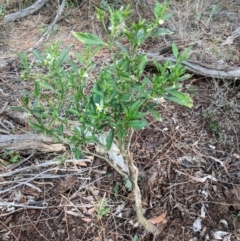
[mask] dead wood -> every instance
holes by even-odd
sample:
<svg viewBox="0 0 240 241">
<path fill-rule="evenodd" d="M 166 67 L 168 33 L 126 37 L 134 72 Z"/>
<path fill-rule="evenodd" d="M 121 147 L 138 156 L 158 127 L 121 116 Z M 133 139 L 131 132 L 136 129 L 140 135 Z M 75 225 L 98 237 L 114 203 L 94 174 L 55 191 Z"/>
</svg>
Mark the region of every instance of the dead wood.
<svg viewBox="0 0 240 241">
<path fill-rule="evenodd" d="M 48 30 L 44 33 L 42 37 L 38 42 L 38 44 L 44 41 L 48 40 L 48 39 L 52 32 L 56 23 L 60 20 L 61 15 L 64 9 L 66 4 L 66 0 L 62 0 L 61 6 L 60 4 L 57 11 L 57 13 L 54 20 L 48 28 Z"/>
<path fill-rule="evenodd" d="M 22 113 L 15 111 L 11 110 L 10 108 L 6 108 L 6 110 L 5 110 L 1 113 L 0 114 L 3 116 L 5 116 L 10 119 L 14 121 L 15 123 L 20 124 L 20 125 L 25 127 L 29 125 L 28 124 L 27 120 L 24 119 L 22 115 L 23 115 Z"/>
<path fill-rule="evenodd" d="M 10 14 L 5 16 L 3 20 L 3 23 L 6 23 L 11 22 L 16 20 L 27 16 L 37 11 L 43 7 L 48 1 L 49 0 L 39 0 L 27 8 L 19 11 L 15 13 Z"/>
<path fill-rule="evenodd" d="M 34 150 L 42 152 L 53 152 L 66 151 L 66 146 L 62 144 L 56 143 L 53 138 L 48 137 L 35 134 L 23 134 L 21 135 L 0 135 L 0 152 L 4 150 L 25 151 L 28 153 L 31 153 L 33 149 Z"/>
<path fill-rule="evenodd" d="M 188 72 L 194 74 L 207 77 L 222 79 L 230 79 L 235 80 L 240 79 L 240 68 L 214 68 L 202 63 L 195 62 L 188 60 L 190 61 L 185 61 L 181 64 L 186 67 Z M 148 66 L 154 67 L 155 65 L 154 63 L 155 61 L 163 65 L 166 61 L 170 61 L 174 63 L 176 62 L 174 58 L 170 57 L 166 57 L 162 56 L 157 53 L 154 53 L 149 52 L 145 53 L 148 59 Z"/>
</svg>

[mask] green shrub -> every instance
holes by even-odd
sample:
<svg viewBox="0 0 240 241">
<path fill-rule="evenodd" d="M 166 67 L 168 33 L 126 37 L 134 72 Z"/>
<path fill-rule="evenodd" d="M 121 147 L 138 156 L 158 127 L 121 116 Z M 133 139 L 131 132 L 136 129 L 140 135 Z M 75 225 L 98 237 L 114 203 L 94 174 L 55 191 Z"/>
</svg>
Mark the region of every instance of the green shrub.
<svg viewBox="0 0 240 241">
<path fill-rule="evenodd" d="M 181 64 L 186 58 L 188 50 L 180 54 L 174 43 L 172 47 L 176 63 L 167 62 L 163 65 L 155 63 L 157 73 L 146 75 L 144 71 L 148 61 L 146 55 L 139 51 L 143 42 L 150 36 L 160 36 L 171 32 L 166 29 L 160 27 L 170 16 L 164 14 L 167 7 L 167 3 L 161 4 L 157 3 L 154 9 L 155 18 L 150 22 L 141 18 L 136 23 L 129 20 L 132 11 L 128 8 L 117 10 L 108 10 L 111 25 L 107 30 L 105 19 L 105 12 L 97 8 L 97 16 L 102 22 L 108 35 L 106 41 L 88 33 L 73 33 L 74 37 L 86 45 L 84 53 L 76 53 L 75 60 L 69 56 L 70 46 L 60 51 L 60 42 L 52 44 L 43 55 L 33 50 L 35 61 L 32 65 L 26 61 L 26 55 L 22 55 L 23 65 L 22 80 L 34 80 L 35 87 L 33 92 L 25 92 L 22 101 L 22 110 L 35 119 L 30 125 L 34 130 L 57 138 L 63 142 L 69 144 L 77 159 L 83 153 L 87 143 L 98 143 L 108 150 L 114 141 L 123 155 L 127 156 L 126 150 L 131 140 L 130 135 L 132 129 L 139 130 L 148 126 L 146 115 L 150 114 L 159 119 L 161 114 L 156 110 L 162 97 L 166 99 L 188 107 L 193 106 L 190 97 L 178 90 L 180 82 L 189 78 Z M 111 53 L 109 62 L 99 70 L 93 57 L 103 48 L 108 49 Z M 123 39 L 128 41 L 126 45 L 120 44 Z"/>
</svg>

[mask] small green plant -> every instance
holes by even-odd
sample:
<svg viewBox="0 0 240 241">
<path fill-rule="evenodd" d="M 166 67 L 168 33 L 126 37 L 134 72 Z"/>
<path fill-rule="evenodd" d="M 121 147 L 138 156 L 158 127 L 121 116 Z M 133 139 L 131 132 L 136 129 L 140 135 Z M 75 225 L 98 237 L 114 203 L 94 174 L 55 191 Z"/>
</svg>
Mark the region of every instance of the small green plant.
<svg viewBox="0 0 240 241">
<path fill-rule="evenodd" d="M 118 199 L 119 191 L 119 185 L 120 184 L 116 183 L 113 188 L 114 195 L 116 199 Z"/>
<path fill-rule="evenodd" d="M 122 0 L 101 0 L 99 7 L 101 9 L 105 11 L 108 11 L 110 9 L 115 9 L 119 8 L 123 5 Z"/>
<path fill-rule="evenodd" d="M 42 28 L 41 26 L 40 33 L 43 34 L 48 30 L 48 26 L 43 26 Z M 58 24 L 54 25 L 52 33 L 55 34 L 58 32 L 58 25 L 56 25 Z"/>
<path fill-rule="evenodd" d="M 132 240 L 133 241 L 139 241 L 139 239 L 137 235 L 135 234 Z"/>
<path fill-rule="evenodd" d="M 180 55 L 175 44 L 173 44 L 173 52 L 176 59 L 176 63 L 167 62 L 163 65 L 155 63 L 158 72 L 150 78 L 143 74 L 147 61 L 146 55 L 138 53 L 138 49 L 145 40 L 154 33 L 160 35 L 164 29 L 159 29 L 159 25 L 169 18 L 163 15 L 168 5 L 155 4 L 155 19 L 151 22 L 141 19 L 136 23 L 127 24 L 131 12 L 129 8 L 114 11 L 109 10 L 111 25 L 107 43 L 93 35 L 85 33 L 73 33 L 75 37 L 86 45 L 85 54 L 75 53 L 81 67 L 68 55 L 70 46 L 60 52 L 60 43 L 52 44 L 44 55 L 34 51 L 37 69 L 44 69 L 38 73 L 26 63 L 25 55 L 23 55 L 23 67 L 27 68 L 22 73 L 22 79 L 34 80 L 35 88 L 33 93 L 27 92 L 22 99 L 24 110 L 32 115 L 36 121 L 30 124 L 32 128 L 45 134 L 52 135 L 70 144 L 76 155 L 79 156 L 83 147 L 90 142 L 99 142 L 98 138 L 99 134 L 107 134 L 106 143 L 106 149 L 110 149 L 113 141 L 115 139 L 122 153 L 126 153 L 126 147 L 129 141 L 128 137 L 132 129 L 140 130 L 148 125 L 145 116 L 150 113 L 157 118 L 161 118 L 155 108 L 159 105 L 157 100 L 161 97 L 189 107 L 193 106 L 190 97 L 178 91 L 179 83 L 189 77 L 180 63 L 186 59 L 187 51 Z M 95 79 L 92 85 L 89 77 L 97 66 L 93 58 L 103 47 L 109 48 L 111 55 L 110 65 L 109 63 L 97 74 L 92 75 Z M 103 10 L 97 9 L 98 17 L 106 27 Z M 120 39 L 127 38 L 129 42 L 128 48 L 122 45 Z M 70 120 L 76 120 L 76 125 L 72 127 Z M 68 69 L 64 66 L 66 62 L 70 63 Z M 67 128 L 71 134 L 65 136 Z"/>
<path fill-rule="evenodd" d="M 85 50 L 81 53 L 76 53 L 76 59 L 71 58 L 68 53 L 71 47 L 66 47 L 61 51 L 59 42 L 51 45 L 45 53 L 41 54 L 37 51 L 33 51 L 36 61 L 31 65 L 26 62 L 26 55 L 23 55 L 23 65 L 25 69 L 22 73 L 22 80 L 33 80 L 35 87 L 33 92 L 23 92 L 22 105 L 19 109 L 31 115 L 35 121 L 30 121 L 30 126 L 36 131 L 53 136 L 62 142 L 68 144 L 77 159 L 86 153 L 88 143 L 96 143 L 102 147 L 101 153 L 111 149 L 113 143 L 118 147 L 127 167 L 128 171 L 121 171 L 116 164 L 112 164 L 109 160 L 102 156 L 111 166 L 124 176 L 126 187 L 130 190 L 136 191 L 137 215 L 141 219 L 140 223 L 150 231 L 155 233 L 156 228 L 142 216 L 140 200 L 137 184 L 137 169 L 133 163 L 130 152 L 131 139 L 133 130 L 139 131 L 149 125 L 145 117 L 150 114 L 159 119 L 161 114 L 157 111 L 161 97 L 187 107 L 192 107 L 191 97 L 179 91 L 182 82 L 190 77 L 186 72 L 181 63 L 186 60 L 189 49 L 180 54 L 176 45 L 172 45 L 173 53 L 176 61 L 173 63 L 168 61 L 164 64 L 155 63 L 156 73 L 146 75 L 144 71 L 148 61 L 147 56 L 139 51 L 144 41 L 151 36 L 161 36 L 171 32 L 160 27 L 171 15 L 164 15 L 167 8 L 167 3 L 161 4 L 157 2 L 153 12 L 155 17 L 151 22 L 141 18 L 136 22 L 130 21 L 131 11 L 129 7 L 112 10 L 108 8 L 107 12 L 110 22 L 109 28 L 106 19 L 106 11 L 97 8 L 97 16 L 105 28 L 107 36 L 105 41 L 92 34 L 79 32 L 72 32 L 79 41 L 85 44 Z M 103 48 L 108 49 L 110 53 L 109 62 L 99 70 L 93 57 Z M 125 45 L 122 44 L 122 40 L 129 42 Z M 99 216 L 104 215 L 98 210 Z"/>
<path fill-rule="evenodd" d="M 210 12 L 209 17 L 207 21 L 206 26 L 208 26 L 214 15 L 215 14 L 219 11 L 217 5 L 211 5 L 209 6 L 210 10 L 209 8 Z"/>
<path fill-rule="evenodd" d="M 187 91 L 189 94 L 196 95 L 198 94 L 198 88 L 196 86 L 190 85 L 187 87 Z"/>
<path fill-rule="evenodd" d="M 240 218 L 240 211 L 235 211 L 233 212 L 230 213 L 231 218 Z"/>
<path fill-rule="evenodd" d="M 3 17 L 6 13 L 6 7 L 5 9 L 4 5 L 0 5 L 0 17 Z"/>
<path fill-rule="evenodd" d="M 15 163 L 19 161 L 20 157 L 19 153 L 18 153 L 14 151 L 4 151 L 1 155 L 3 159 L 9 162 L 10 163 Z"/>
<path fill-rule="evenodd" d="M 216 136 L 217 139 L 222 142 L 226 142 L 227 138 L 226 134 L 224 132 L 219 124 L 219 121 L 217 121 L 214 111 L 208 110 L 206 110 L 203 115 L 208 125 L 208 127 L 211 133 Z"/>
<path fill-rule="evenodd" d="M 207 121 L 208 127 L 212 134 L 216 135 L 218 138 L 221 132 L 221 129 L 217 121 L 216 120 L 214 113 L 212 111 L 206 110 L 203 115 L 206 121 Z"/>
<path fill-rule="evenodd" d="M 110 212 L 110 208 L 108 204 L 108 200 L 105 198 L 100 198 L 98 202 L 95 209 L 97 216 L 98 219 L 102 219 L 105 216 Z"/>
</svg>

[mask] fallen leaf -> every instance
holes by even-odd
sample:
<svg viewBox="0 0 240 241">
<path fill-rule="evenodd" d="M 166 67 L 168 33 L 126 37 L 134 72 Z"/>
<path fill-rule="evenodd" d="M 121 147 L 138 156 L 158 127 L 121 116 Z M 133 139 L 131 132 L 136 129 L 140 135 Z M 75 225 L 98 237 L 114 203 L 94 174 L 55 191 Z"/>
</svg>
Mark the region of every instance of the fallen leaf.
<svg viewBox="0 0 240 241">
<path fill-rule="evenodd" d="M 205 213 L 206 209 L 204 205 L 202 205 L 201 209 L 201 213 L 200 217 L 203 218 L 207 217 L 206 216 L 206 211 Z"/>
<path fill-rule="evenodd" d="M 194 222 L 193 225 L 193 231 L 195 232 L 199 232 L 201 229 L 202 228 L 201 219 L 199 216 Z"/>
<path fill-rule="evenodd" d="M 94 213 L 95 209 L 95 207 L 93 208 L 88 209 L 87 213 L 90 215 L 92 215 Z"/>
<path fill-rule="evenodd" d="M 77 159 L 73 160 L 73 164 L 76 165 L 86 167 L 87 166 L 86 162 L 85 162 L 81 160 L 75 160 Z"/>
<path fill-rule="evenodd" d="M 226 220 L 222 219 L 218 222 L 221 224 L 227 229 L 228 229 L 228 224 Z"/>
<path fill-rule="evenodd" d="M 189 175 L 192 179 L 198 182 L 204 183 L 207 179 L 210 179 L 214 181 L 216 181 L 218 180 L 214 177 L 210 175 L 208 175 L 204 177 L 200 178 L 201 177 L 194 177 L 190 175 Z"/>
<path fill-rule="evenodd" d="M 167 212 L 164 213 L 160 215 L 160 216 L 148 219 L 148 221 L 149 221 L 153 224 L 157 224 L 162 222 L 165 218 L 167 214 Z"/>
<path fill-rule="evenodd" d="M 88 223 L 92 221 L 92 219 L 88 218 L 82 218 L 83 221 L 88 222 Z"/>
<path fill-rule="evenodd" d="M 222 240 L 224 237 L 225 236 L 229 234 L 229 232 L 221 231 L 216 231 L 212 233 L 215 240 Z"/>
<path fill-rule="evenodd" d="M 227 45 L 231 45 L 232 44 L 234 39 L 233 36 L 229 36 L 221 45 L 223 46 Z"/>
<path fill-rule="evenodd" d="M 240 155 L 236 153 L 234 153 L 233 156 L 238 159 L 240 159 Z M 240 92 L 238 93 L 240 94 Z M 238 96 L 240 97 L 240 95 Z"/>
</svg>

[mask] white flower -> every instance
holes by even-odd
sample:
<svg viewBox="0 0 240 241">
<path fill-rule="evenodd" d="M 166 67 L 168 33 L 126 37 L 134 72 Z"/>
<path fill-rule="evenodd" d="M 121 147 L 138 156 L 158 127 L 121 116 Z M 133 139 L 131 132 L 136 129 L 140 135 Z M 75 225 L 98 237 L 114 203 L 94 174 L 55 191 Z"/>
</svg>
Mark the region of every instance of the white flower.
<svg viewBox="0 0 240 241">
<path fill-rule="evenodd" d="M 87 72 L 86 71 L 83 75 L 83 77 L 88 78 L 89 76 Z"/>
<path fill-rule="evenodd" d="M 95 103 L 97 111 L 102 112 L 103 110 L 103 105 L 98 104 L 100 103 Z"/>
<path fill-rule="evenodd" d="M 162 25 L 164 22 L 161 18 L 158 23 L 160 24 L 158 25 Z"/>
</svg>

